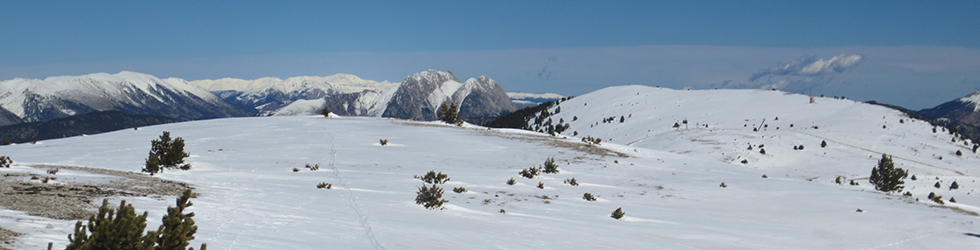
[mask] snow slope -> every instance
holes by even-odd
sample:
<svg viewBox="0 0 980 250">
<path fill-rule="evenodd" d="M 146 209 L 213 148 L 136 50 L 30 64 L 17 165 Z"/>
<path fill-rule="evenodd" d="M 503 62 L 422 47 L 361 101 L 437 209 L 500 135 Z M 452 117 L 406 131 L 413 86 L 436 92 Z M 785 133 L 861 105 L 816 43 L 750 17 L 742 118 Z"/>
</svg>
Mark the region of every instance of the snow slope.
<svg viewBox="0 0 980 250">
<path fill-rule="evenodd" d="M 25 171 L 27 164 L 60 164 L 138 171 L 149 149 L 149 142 L 165 130 L 185 139 L 192 171 L 166 171 L 158 177 L 192 183 L 201 195 L 192 202 L 199 230 L 193 246 L 205 241 L 212 249 L 413 249 L 651 249 L 973 249 L 980 245 L 977 217 L 948 208 L 976 211 L 975 175 L 968 170 L 978 162 L 974 154 L 931 160 L 929 155 L 955 148 L 947 134 L 934 134 L 921 121 L 898 123 L 898 113 L 848 101 L 818 98 L 814 105 L 804 96 L 764 91 L 681 91 L 632 86 L 608 88 L 560 103 L 559 117 L 572 124 L 569 130 L 613 140 L 595 148 L 583 146 L 576 138 L 549 137 L 531 132 L 371 118 L 273 117 L 229 118 L 171 124 L 1 148 L 17 162 L 14 167 L 0 172 Z M 896 164 L 922 177 L 956 178 L 962 188 L 944 193 L 961 201 L 941 207 L 875 191 L 864 181 L 858 186 L 832 184 L 833 176 L 866 177 L 879 154 L 860 151 L 859 147 L 896 154 Z M 63 249 L 74 222 L 28 216 L 10 210 L 0 210 L 0 227 L 27 233 L 14 248 L 37 249 L 51 241 Z M 413 202 L 420 181 L 412 178 L 431 170 L 447 173 L 452 180 L 445 185 L 446 210 L 426 210 Z M 149 228 L 154 228 L 173 197 L 161 198 L 125 198 L 141 211 L 150 211 Z M 516 174 L 522 169 L 539 165 L 550 156 L 560 164 L 561 173 L 525 179 Z M 759 133 L 746 127 L 776 115 L 781 118 Z M 933 179 L 922 185 L 911 183 L 916 198 L 932 190 Z M 601 123 L 601 117 L 631 115 L 624 123 Z M 750 143 L 772 151 L 766 155 L 741 150 Z M 320 171 L 291 172 L 291 168 L 320 163 Z M 674 129 L 669 126 L 687 116 L 691 128 Z M 608 217 L 619 206 L 627 213 L 621 221 Z M 828 138 L 829 147 L 821 149 L 815 135 Z M 581 199 L 585 191 L 599 197 L 594 203 Z M 333 189 L 315 189 L 319 182 L 333 183 Z M 806 144 L 804 151 L 787 149 L 791 144 Z M 580 186 L 564 184 L 563 179 L 575 177 Z M 470 190 L 461 194 L 452 193 L 453 186 Z M 510 177 L 518 180 L 515 186 L 504 184 Z M 389 146 L 380 146 L 378 139 L 389 139 Z M 737 162 L 738 157 L 750 159 L 749 165 Z"/>
</svg>

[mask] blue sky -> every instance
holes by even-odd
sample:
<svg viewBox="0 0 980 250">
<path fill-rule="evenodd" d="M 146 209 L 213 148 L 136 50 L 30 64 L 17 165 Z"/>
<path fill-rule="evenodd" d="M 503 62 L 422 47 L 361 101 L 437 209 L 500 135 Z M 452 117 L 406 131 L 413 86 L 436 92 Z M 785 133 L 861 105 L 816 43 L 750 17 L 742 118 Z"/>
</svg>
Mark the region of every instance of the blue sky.
<svg viewBox="0 0 980 250">
<path fill-rule="evenodd" d="M 478 1 L 8 1 L 0 4 L 0 79 L 35 78 L 127 70 L 191 80 L 230 77 L 252 79 L 267 76 L 328 75 L 347 72 L 367 79 L 398 81 L 408 75 L 431 68 L 454 71 L 460 79 L 488 74 L 509 91 L 544 92 L 578 95 L 610 85 L 639 84 L 677 88 L 755 88 L 775 86 L 788 91 L 847 96 L 857 100 L 878 100 L 918 109 L 936 105 L 980 89 L 980 1 Z M 837 56 L 859 55 L 860 61 L 813 74 L 787 71 L 752 77 L 781 66 L 822 64 Z"/>
</svg>

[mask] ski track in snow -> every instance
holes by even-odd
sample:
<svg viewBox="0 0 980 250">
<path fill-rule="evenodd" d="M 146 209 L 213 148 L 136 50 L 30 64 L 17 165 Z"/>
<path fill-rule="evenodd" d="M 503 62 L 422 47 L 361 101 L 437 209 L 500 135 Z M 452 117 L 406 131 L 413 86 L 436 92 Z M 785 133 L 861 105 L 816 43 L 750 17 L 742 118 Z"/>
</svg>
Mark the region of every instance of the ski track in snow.
<svg viewBox="0 0 980 250">
<path fill-rule="evenodd" d="M 350 188 L 350 183 L 345 178 L 341 176 L 339 171 L 335 165 L 335 160 L 337 151 L 335 146 L 333 133 L 327 130 L 325 134 L 326 140 L 329 145 L 329 159 L 327 159 L 328 165 L 332 169 L 334 178 L 339 182 L 337 183 L 343 185 L 344 190 L 347 194 L 349 206 L 355 213 L 358 216 L 360 224 L 372 246 L 376 249 L 382 250 L 385 249 L 376 238 L 368 221 L 368 217 L 364 215 L 359 207 L 355 197 Z"/>
</svg>

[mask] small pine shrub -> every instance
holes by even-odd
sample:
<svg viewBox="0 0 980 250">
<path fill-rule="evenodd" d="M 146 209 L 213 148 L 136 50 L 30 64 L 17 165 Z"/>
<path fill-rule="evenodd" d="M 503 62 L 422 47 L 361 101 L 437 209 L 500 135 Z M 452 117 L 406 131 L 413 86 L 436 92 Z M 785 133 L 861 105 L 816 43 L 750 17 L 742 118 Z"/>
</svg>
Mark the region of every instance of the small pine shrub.
<svg viewBox="0 0 980 250">
<path fill-rule="evenodd" d="M 448 200 L 441 199 L 443 194 L 443 189 L 433 184 L 431 187 L 424 185 L 418 188 L 417 195 L 415 200 L 417 204 L 421 205 L 427 209 L 433 209 L 440 208 Z"/>
<path fill-rule="evenodd" d="M 912 175 L 911 180 L 915 181 L 916 179 L 917 181 L 917 176 L 916 175 Z"/>
<path fill-rule="evenodd" d="M 451 180 L 450 179 L 446 174 L 440 173 L 442 172 L 437 173 L 433 170 L 434 171 L 430 171 L 423 176 L 422 177 L 416 176 L 413 178 L 419 179 L 426 183 L 433 184 L 443 184 Z"/>
<path fill-rule="evenodd" d="M 959 187 L 958 183 L 955 181 L 950 185 L 949 190 L 951 190 L 958 189 Z"/>
<path fill-rule="evenodd" d="M 329 108 L 325 106 L 321 111 L 321 114 L 325 117 L 329 117 L 329 114 L 330 112 Z"/>
<path fill-rule="evenodd" d="M 844 178 L 843 176 L 839 176 L 835 179 L 835 183 L 841 185 L 843 185 Z"/>
<path fill-rule="evenodd" d="M 498 212 L 501 214 L 506 214 L 506 211 L 504 209 L 500 209 Z"/>
<path fill-rule="evenodd" d="M 298 172 L 301 170 L 298 168 L 294 168 L 296 167 L 292 168 L 292 171 L 294 172 Z"/>
<path fill-rule="evenodd" d="M 514 185 L 516 184 L 516 180 L 514 178 L 510 178 L 506 183 L 508 185 Z"/>
<path fill-rule="evenodd" d="M 958 150 L 954 153 L 958 156 L 962 156 L 962 152 L 959 150 Z"/>
<path fill-rule="evenodd" d="M 718 186 L 722 188 L 726 188 L 728 187 L 726 183 L 724 182 L 723 182 Z"/>
<path fill-rule="evenodd" d="M 611 217 L 618 220 L 625 216 L 625 211 L 624 213 L 621 207 L 612 212 Z"/>
<path fill-rule="evenodd" d="M 587 192 L 588 193 L 584 193 L 583 198 L 584 200 L 589 201 L 596 201 L 596 199 L 592 194 Z"/>
<path fill-rule="evenodd" d="M 804 145 L 800 145 L 798 146 L 799 150 L 804 150 Z"/>
<path fill-rule="evenodd" d="M 559 165 L 554 162 L 554 158 L 552 157 L 553 158 L 548 158 L 544 163 L 544 167 L 543 172 L 549 174 L 555 174 L 559 173 L 558 166 Z"/>
<path fill-rule="evenodd" d="M 748 160 L 747 159 L 743 159 L 741 162 L 741 163 L 746 164 L 748 164 Z"/>
<path fill-rule="evenodd" d="M 824 148 L 828 145 L 827 144 L 825 140 L 822 140 L 821 144 L 820 144 L 822 148 Z"/>
<path fill-rule="evenodd" d="M 317 188 L 320 189 L 324 189 L 324 188 L 328 189 L 332 189 L 332 184 L 330 183 L 322 182 L 318 184 L 317 183 Z"/>
<path fill-rule="evenodd" d="M 463 193 L 467 192 L 467 189 L 464 187 L 457 187 L 453 188 L 453 190 L 455 193 Z"/>
<path fill-rule="evenodd" d="M 579 184 L 575 178 L 570 178 L 572 179 L 565 179 L 564 183 L 569 184 L 572 186 L 578 186 Z"/>
<path fill-rule="evenodd" d="M 945 203 L 942 199 L 943 197 L 938 195 L 934 195 L 930 200 L 941 205 L 944 205 Z"/>
<path fill-rule="evenodd" d="M 903 196 L 910 197 L 912 196 L 911 192 L 907 191 L 907 192 L 903 194 Z"/>
<path fill-rule="evenodd" d="M 949 202 L 953 203 L 957 203 L 955 199 L 956 198 L 951 197 L 949 200 Z"/>
<path fill-rule="evenodd" d="M 529 167 L 528 169 L 524 169 L 520 172 L 518 173 L 522 176 L 528 179 L 532 179 L 538 175 L 539 175 L 539 169 L 534 167 Z"/>
<path fill-rule="evenodd" d="M 928 199 L 932 199 L 936 196 L 934 192 L 930 192 L 930 193 L 927 197 Z"/>
<path fill-rule="evenodd" d="M 536 186 L 540 189 L 544 189 L 544 184 L 543 182 L 538 182 L 540 183 Z"/>
<path fill-rule="evenodd" d="M 10 167 L 13 162 L 9 156 L 0 156 L 0 168 L 10 168 Z"/>
<path fill-rule="evenodd" d="M 388 140 L 386 139 L 380 139 L 380 145 L 384 146 L 388 144 Z"/>
<path fill-rule="evenodd" d="M 760 155 L 761 154 L 765 155 L 766 153 L 765 149 L 761 149 L 760 151 Z"/>
<path fill-rule="evenodd" d="M 312 170 L 310 171 L 315 171 L 319 170 L 320 167 L 319 164 L 312 165 L 308 164 L 307 165 L 306 163 L 305 168 Z"/>
<path fill-rule="evenodd" d="M 762 178 L 770 178 L 765 174 L 764 175 L 763 173 Z"/>
<path fill-rule="evenodd" d="M 851 179 L 849 184 L 853 186 L 859 186 L 859 183 L 853 180 L 852 181 Z"/>
<path fill-rule="evenodd" d="M 940 182 L 936 182 L 934 186 L 936 188 L 941 188 L 941 186 Z"/>
</svg>

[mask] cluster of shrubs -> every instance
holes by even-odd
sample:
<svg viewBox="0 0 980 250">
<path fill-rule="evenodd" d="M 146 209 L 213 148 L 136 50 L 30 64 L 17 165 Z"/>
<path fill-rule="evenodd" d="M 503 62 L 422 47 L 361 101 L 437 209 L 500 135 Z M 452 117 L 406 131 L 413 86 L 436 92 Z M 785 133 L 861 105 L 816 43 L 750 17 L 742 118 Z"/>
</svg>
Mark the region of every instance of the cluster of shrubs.
<svg viewBox="0 0 980 250">
<path fill-rule="evenodd" d="M 582 142 L 583 142 L 589 145 L 600 145 L 602 141 L 602 139 L 600 138 L 596 138 L 589 136 L 585 136 L 587 137 L 582 138 Z"/>
<path fill-rule="evenodd" d="M 449 201 L 442 199 L 444 191 L 442 188 L 437 186 L 436 184 L 442 184 L 447 182 L 451 179 L 441 172 L 437 173 L 434 171 L 430 171 L 422 177 L 415 176 L 416 179 L 419 179 L 426 183 L 432 184 L 428 186 L 424 184 L 420 187 L 418 187 L 417 196 L 415 200 L 417 204 L 421 205 L 427 209 L 432 209 L 441 208 L 444 203 Z M 464 188 L 462 192 L 466 192 Z"/>
<path fill-rule="evenodd" d="M 193 205 L 189 200 L 195 195 L 188 188 L 177 200 L 176 207 L 168 207 L 168 213 L 163 216 L 162 223 L 157 230 L 144 233 L 146 225 L 147 211 L 140 215 L 136 215 L 134 207 L 122 201 L 117 209 L 109 208 L 109 200 L 105 199 L 97 214 L 90 217 L 86 226 L 80 220 L 75 224 L 74 232 L 68 236 L 70 242 L 66 249 L 73 250 L 122 249 L 136 249 L 140 250 L 163 249 L 187 249 L 190 241 L 195 239 L 194 235 L 198 229 L 193 219 L 194 213 L 183 213 L 186 208 Z M 202 243 L 200 250 L 206 250 L 207 245 Z"/>
<path fill-rule="evenodd" d="M 388 140 L 386 139 L 380 139 L 380 145 L 384 146 L 388 144 Z"/>
<path fill-rule="evenodd" d="M 312 165 L 308 164 L 305 164 L 305 168 L 310 169 L 312 171 L 316 171 L 320 169 L 320 168 L 319 164 Z"/>
<path fill-rule="evenodd" d="M 324 188 L 328 189 L 332 189 L 332 184 L 330 183 L 322 182 L 316 185 L 318 186 L 315 186 L 319 189 L 324 189 Z"/>
<path fill-rule="evenodd" d="M 538 175 L 539 175 L 539 169 L 535 167 L 529 167 L 528 169 L 524 169 L 518 173 L 520 174 L 520 175 L 528 179 L 532 179 Z"/>
</svg>

